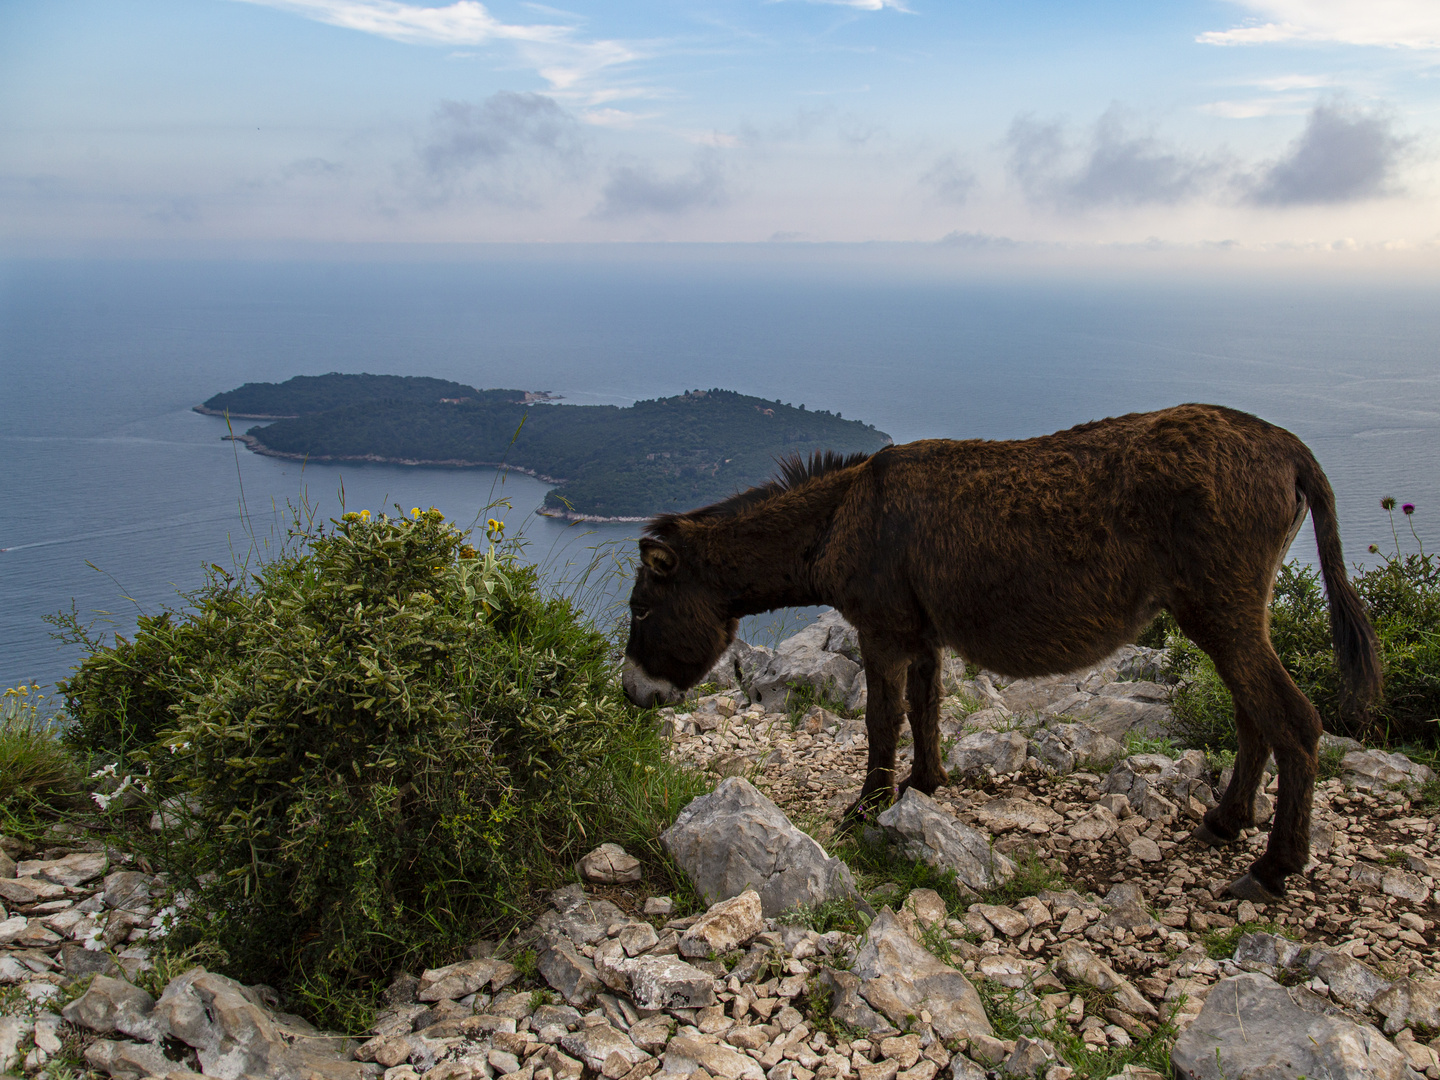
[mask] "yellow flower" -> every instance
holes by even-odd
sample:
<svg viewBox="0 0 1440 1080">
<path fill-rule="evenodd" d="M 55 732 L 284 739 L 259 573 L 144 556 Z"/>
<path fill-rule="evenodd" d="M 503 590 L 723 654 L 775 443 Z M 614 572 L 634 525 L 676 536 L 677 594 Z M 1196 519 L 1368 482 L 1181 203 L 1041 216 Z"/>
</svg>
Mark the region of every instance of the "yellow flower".
<svg viewBox="0 0 1440 1080">
<path fill-rule="evenodd" d="M 414 507 L 411 512 L 413 517 L 419 519 L 421 512 L 418 507 Z"/>
</svg>

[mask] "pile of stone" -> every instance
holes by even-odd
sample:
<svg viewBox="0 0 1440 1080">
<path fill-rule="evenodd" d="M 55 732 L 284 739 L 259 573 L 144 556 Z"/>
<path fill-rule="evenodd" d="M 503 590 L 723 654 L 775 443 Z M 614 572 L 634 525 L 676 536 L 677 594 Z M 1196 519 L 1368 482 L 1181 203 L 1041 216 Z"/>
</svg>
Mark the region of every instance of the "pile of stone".
<svg viewBox="0 0 1440 1080">
<path fill-rule="evenodd" d="M 40 1004 L 58 996 L 67 980 L 99 972 L 125 973 L 132 978 L 148 966 L 150 938 L 162 928 L 166 913 L 155 908 L 153 899 L 164 892 L 163 878 L 126 867 L 132 860 L 93 842 L 67 844 L 57 835 L 60 845 L 27 858 L 20 842 L 0 836 L 0 985 L 19 985 L 26 999 Z"/>
<path fill-rule="evenodd" d="M 1439 1075 L 1428 1005 L 1437 982 L 1436 922 L 1440 915 L 1440 815 L 1411 801 L 1432 773 L 1408 758 L 1325 736 L 1325 748 L 1343 751 L 1340 777 L 1317 785 L 1311 863 L 1280 904 L 1260 905 L 1229 899 L 1223 889 L 1264 849 L 1265 832 L 1252 828 L 1233 848 L 1217 851 L 1192 842 L 1190 832 L 1227 782 L 1198 752 L 1124 754 L 1127 736 L 1164 734 L 1171 726 L 1162 656 L 1132 646 L 1087 673 L 1010 683 L 989 673 L 947 685 L 959 692 L 942 707 L 951 784 L 929 799 L 911 791 L 876 824 L 908 854 L 956 871 L 958 883 L 984 893 L 983 877 L 968 878 L 953 830 L 974 829 L 970 850 L 987 845 L 1003 876 L 1005 858 L 1028 854 L 1062 870 L 1079 892 L 1035 897 L 1049 917 L 1028 903 L 992 922 L 982 904 L 972 904 L 959 921 L 969 934 L 947 943 L 964 974 L 995 982 L 1006 972 L 1019 992 L 1032 964 L 1075 983 L 1083 947 L 1144 998 L 1158 1015 L 1139 1010 L 1121 1018 L 1082 1015 L 1075 1030 L 1091 1046 L 1124 1046 L 1152 1030 L 1160 1018 L 1187 1032 L 1216 985 L 1270 978 L 1297 1009 L 1323 1012 L 1298 1043 L 1274 1043 L 1301 1063 L 1293 1075 Z M 815 708 L 795 722 L 756 692 L 753 677 L 730 690 L 688 703 L 667 721 L 676 756 L 722 776 L 748 774 L 782 809 L 813 819 L 819 809 L 831 820 L 857 796 L 866 766 L 863 722 Z M 1242 953 L 1216 961 L 1209 954 L 1224 934 L 1247 924 L 1263 925 L 1301 943 L 1309 963 L 1332 973 L 1336 983 L 1308 968 L 1256 970 Z M 1216 1058 L 1212 1041 L 1205 1064 L 1187 1057 L 1184 1075 L 1242 1075 L 1249 1066 L 1241 1041 Z M 1255 808 L 1259 825 L 1269 822 L 1278 785 L 1272 763 Z M 1333 1036 L 1337 1047 L 1371 1047 L 1359 1056 L 1306 1056 Z M 826 640 L 846 640 L 832 617 Z M 1362 996 L 1347 989 L 1356 978 L 1368 988 Z M 901 834 L 895 823 L 923 819 Z M 1035 1008 L 1054 1009 L 1042 993 Z"/>
<path fill-rule="evenodd" d="M 0 1067 L 41 1073 L 63 1045 L 112 1077 L 266 1076 L 390 1080 L 679 1080 L 970 1080 L 1023 1076 L 1062 1080 L 1078 1075 L 1066 1046 L 1118 1052 L 1173 1038 L 1173 1067 L 1181 1077 L 1318 1076 L 1440 1080 L 1440 973 L 1436 966 L 1440 892 L 1440 815 L 1415 799 L 1430 772 L 1403 756 L 1332 741 L 1345 754 L 1340 776 L 1317 786 L 1310 865 L 1283 901 L 1265 906 L 1228 898 L 1223 889 L 1262 849 L 1267 836 L 1254 828 L 1229 850 L 1200 847 L 1189 834 L 1226 782 L 1198 752 L 1125 753 L 1135 734 L 1164 733 L 1170 718 L 1162 657 L 1130 647 L 1088 673 L 1016 683 L 950 666 L 943 716 L 951 784 L 930 796 L 911 790 L 871 824 L 869 838 L 950 873 L 963 900 L 954 908 L 929 889 L 888 895 L 877 913 L 858 892 L 849 868 L 826 851 L 830 827 L 859 792 L 867 756 L 863 721 L 815 707 L 794 720 L 786 709 L 789 681 L 807 682 L 863 707 L 864 688 L 852 632 L 832 616 L 773 654 L 736 645 L 729 658 L 732 686 L 664 714 L 674 756 L 716 775 L 716 789 L 687 807 L 661 841 L 707 905 L 705 913 L 676 919 L 669 899 L 645 894 L 641 864 L 615 844 L 602 844 L 577 867 L 584 882 L 558 890 L 531 929 L 503 948 L 479 942 L 467 961 L 396 978 L 363 1040 L 325 1034 L 277 1010 L 273 993 L 194 968 L 151 996 L 139 987 L 148 939 L 163 927 L 163 882 L 94 845 L 71 845 L 0 863 L 0 982 L 18 985 L 24 1014 L 0 1018 Z M 1038 863 L 1060 870 L 1069 884 L 999 903 L 998 889 Z M 806 928 L 826 905 L 852 905 L 867 928 L 860 934 Z M 1011 1015 L 1024 1036 L 999 1038 L 984 1005 Z M 1257 821 L 1268 821 L 1277 783 L 1268 775 L 1256 803 Z M 62 1009 L 63 990 L 79 975 L 96 975 L 87 992 Z M 1119 1077 L 1155 1080 L 1155 1074 L 1131 1064 Z M 810 836 L 791 821 L 825 822 Z"/>
</svg>

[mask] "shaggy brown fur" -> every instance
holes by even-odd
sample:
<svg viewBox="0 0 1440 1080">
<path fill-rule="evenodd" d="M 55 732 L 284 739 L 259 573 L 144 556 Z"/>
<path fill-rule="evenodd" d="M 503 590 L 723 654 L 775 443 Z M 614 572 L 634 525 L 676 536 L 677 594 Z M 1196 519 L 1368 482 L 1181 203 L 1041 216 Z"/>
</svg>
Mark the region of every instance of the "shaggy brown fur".
<svg viewBox="0 0 1440 1080">
<path fill-rule="evenodd" d="M 787 465 L 782 479 L 693 513 L 658 517 L 648 526 L 632 596 L 625 687 L 637 704 L 672 699 L 707 673 L 735 635 L 737 617 L 785 606 L 832 604 L 858 629 L 868 683 L 869 764 L 861 796 L 846 816 L 894 797 L 895 743 L 906 711 L 914 737 L 914 767 L 906 783 L 928 794 L 947 781 L 937 737 L 941 647 L 950 646 L 972 663 L 1016 678 L 1071 671 L 1096 662 L 1135 637 L 1163 607 L 1212 659 L 1235 700 L 1239 751 L 1231 783 L 1196 835 L 1210 843 L 1232 842 L 1253 819 L 1253 803 L 1268 752 L 1274 750 L 1280 774 L 1279 803 L 1267 850 L 1231 892 L 1259 900 L 1283 894 L 1286 875 L 1300 871 L 1307 859 L 1320 718 L 1280 664 L 1268 637 L 1268 609 L 1274 578 L 1308 508 L 1313 516 L 1336 653 L 1358 708 L 1381 690 L 1376 641 L 1362 604 L 1346 577 L 1331 488 L 1311 452 L 1291 433 L 1231 408 L 1192 404 L 1085 424 L 1051 436 L 1014 442 L 928 440 L 886 448 L 868 457 L 827 457 Z"/>
</svg>

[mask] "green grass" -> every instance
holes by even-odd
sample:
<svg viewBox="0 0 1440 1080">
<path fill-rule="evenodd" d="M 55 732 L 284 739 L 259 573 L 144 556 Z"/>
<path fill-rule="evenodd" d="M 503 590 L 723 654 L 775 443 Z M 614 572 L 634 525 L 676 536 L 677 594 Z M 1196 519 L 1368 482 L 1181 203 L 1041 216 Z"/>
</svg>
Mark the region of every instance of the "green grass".
<svg viewBox="0 0 1440 1080">
<path fill-rule="evenodd" d="M 1278 936 L 1293 937 L 1293 932 L 1278 924 L 1268 921 L 1254 921 L 1238 924 L 1232 927 L 1207 931 L 1202 938 L 1202 942 L 1210 959 L 1218 960 L 1232 957 L 1240 939 L 1245 933 L 1266 933 Z"/>
<path fill-rule="evenodd" d="M 60 740 L 49 718 L 43 715 L 45 698 L 35 686 L 23 685 L 5 691 L 0 701 L 0 813 L 6 821 L 13 818 L 21 831 L 28 834 L 45 818 L 52 818 L 73 805 L 73 796 L 81 789 L 83 778 L 80 767 Z"/>
<path fill-rule="evenodd" d="M 1322 747 L 1319 753 L 1319 766 L 1317 776 L 1318 780 L 1322 781 L 1339 778 L 1342 771 L 1342 763 L 1345 753 L 1344 749 L 1333 747 Z"/>
<path fill-rule="evenodd" d="M 1125 733 L 1122 745 L 1126 756 L 1134 754 L 1159 754 L 1174 758 L 1179 756 L 1182 750 L 1171 736 L 1148 736 L 1136 730 L 1132 730 Z"/>
<path fill-rule="evenodd" d="M 1010 1040 L 1023 1036 L 1051 1041 L 1059 1057 L 1074 1070 L 1077 1080 L 1105 1080 L 1121 1072 L 1128 1063 L 1148 1067 L 1165 1076 L 1171 1076 L 1170 1051 L 1177 1033 L 1171 1023 L 1154 1026 L 1151 1036 L 1134 1039 L 1130 1047 L 1090 1048 L 1062 1017 L 1057 1017 L 1049 1029 L 1045 1031 L 1045 1021 L 1037 1015 L 1034 1019 L 1020 1015 L 1026 1005 L 1019 999 L 1020 991 L 1004 987 L 983 978 L 974 981 L 997 1039 Z M 1092 1013 L 1092 1005 L 1111 1004 L 1091 986 L 1066 987 L 1073 994 L 1077 993 L 1086 999 L 1086 1014 Z"/>
<path fill-rule="evenodd" d="M 1035 851 L 1015 852 L 1016 873 L 1006 882 L 983 894 L 982 901 L 995 905 L 1009 905 L 1027 896 L 1033 896 L 1044 890 L 1061 891 L 1068 889 L 1070 885 L 1063 873 L 1052 864 L 1048 863 Z"/>
<path fill-rule="evenodd" d="M 853 897 L 842 897 L 813 905 L 798 905 L 778 915 L 776 920 L 783 925 L 798 926 L 823 934 L 832 930 L 839 930 L 851 933 L 863 933 L 871 919 L 857 904 Z"/>
<path fill-rule="evenodd" d="M 851 719 L 863 716 L 862 712 L 847 709 L 845 705 L 808 683 L 789 683 L 786 704 L 786 711 L 792 728 L 797 727 L 804 716 L 813 706 L 818 705 L 843 718 Z"/>
</svg>

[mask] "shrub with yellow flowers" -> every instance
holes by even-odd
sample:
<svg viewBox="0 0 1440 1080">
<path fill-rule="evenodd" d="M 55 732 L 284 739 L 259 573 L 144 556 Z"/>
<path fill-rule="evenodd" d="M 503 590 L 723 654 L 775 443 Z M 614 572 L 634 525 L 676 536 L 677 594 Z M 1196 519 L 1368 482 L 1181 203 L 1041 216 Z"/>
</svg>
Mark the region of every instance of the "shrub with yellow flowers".
<svg viewBox="0 0 1440 1080">
<path fill-rule="evenodd" d="M 346 986 L 381 985 L 395 970 L 457 959 L 464 944 L 487 931 L 502 931 L 531 910 L 542 888 L 557 884 L 599 828 L 619 836 L 637 800 L 615 794 L 663 759 L 653 726 L 626 707 L 613 679 L 612 647 L 562 600 L 548 599 L 496 527 L 480 552 L 439 511 L 414 509 L 407 517 L 349 513 L 242 580 L 214 570 L 208 586 L 189 596 L 190 610 L 144 624 L 133 640 L 94 650 L 64 689 L 81 738 L 112 755 L 123 741 L 128 768 L 147 770 L 154 803 L 168 798 L 169 829 L 150 854 L 197 898 L 180 932 L 203 937 L 229 954 L 227 974 L 290 989 L 321 1019 L 344 1023 L 332 1004 Z M 671 817 L 699 787 L 684 779 L 647 789 L 645 812 Z M 100 713 L 116 701 L 130 702 L 128 730 L 104 723 Z M 640 828 L 653 843 L 654 822 Z"/>
</svg>

